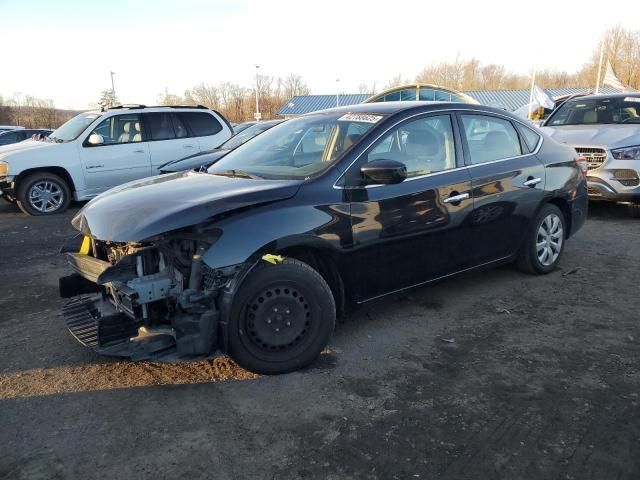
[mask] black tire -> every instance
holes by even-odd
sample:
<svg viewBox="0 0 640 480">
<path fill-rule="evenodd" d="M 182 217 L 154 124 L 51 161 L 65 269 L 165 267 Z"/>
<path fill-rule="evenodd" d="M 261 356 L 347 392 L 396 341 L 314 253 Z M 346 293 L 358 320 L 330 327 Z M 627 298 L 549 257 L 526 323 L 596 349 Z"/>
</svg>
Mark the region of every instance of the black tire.
<svg viewBox="0 0 640 480">
<path fill-rule="evenodd" d="M 552 204 L 545 204 L 531 223 L 523 246 L 516 263 L 517 268 L 524 272 L 532 274 L 546 274 L 552 271 L 556 268 L 564 250 L 566 238 L 566 222 L 562 211 L 556 206 Z M 540 235 L 540 231 L 547 228 L 547 224 L 543 225 L 548 219 L 556 217 L 559 219 L 561 231 L 558 251 L 548 242 L 542 250 L 538 249 L 537 245 L 540 240 L 541 243 L 553 241 L 555 237 L 551 236 L 548 238 Z M 541 251 L 543 256 L 545 247 L 550 249 L 544 262 L 538 257 Z M 552 260 L 553 256 L 557 253 L 557 256 Z M 553 235 L 558 235 L 558 231 Z"/>
<path fill-rule="evenodd" d="M 334 330 L 336 313 L 335 302 L 329 286 L 318 272 L 303 262 L 293 259 L 285 259 L 282 263 L 276 264 L 261 263 L 243 282 L 234 298 L 230 314 L 228 329 L 228 346 L 230 356 L 243 368 L 259 374 L 279 374 L 298 370 L 312 363 L 327 345 Z"/>
<path fill-rule="evenodd" d="M 16 191 L 16 202 L 21 211 L 29 215 L 36 216 L 50 215 L 64 212 L 68 207 L 71 201 L 71 190 L 66 181 L 59 176 L 45 171 L 34 173 L 21 180 L 18 185 Z M 58 192 L 54 198 L 59 200 L 55 206 L 51 203 L 49 203 L 44 200 L 36 201 L 30 196 L 32 191 L 38 184 L 43 184 L 51 186 L 52 191 Z M 45 205 L 42 209 L 37 208 L 40 205 Z"/>
</svg>

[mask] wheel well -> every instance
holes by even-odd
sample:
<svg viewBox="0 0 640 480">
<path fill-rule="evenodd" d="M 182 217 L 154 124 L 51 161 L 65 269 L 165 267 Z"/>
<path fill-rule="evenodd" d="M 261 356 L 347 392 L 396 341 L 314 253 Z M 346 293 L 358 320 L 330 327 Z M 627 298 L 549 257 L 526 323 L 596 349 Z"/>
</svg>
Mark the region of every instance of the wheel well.
<svg viewBox="0 0 640 480">
<path fill-rule="evenodd" d="M 15 181 L 16 186 L 15 191 L 17 191 L 17 187 L 23 179 L 34 173 L 42 172 L 46 172 L 54 174 L 60 177 L 65 180 L 71 191 L 72 195 L 75 191 L 75 187 L 72 179 L 70 175 L 67 170 L 61 167 L 39 167 L 37 168 L 27 169 L 20 173 Z"/>
<path fill-rule="evenodd" d="M 335 305 L 336 303 L 337 314 L 343 313 L 345 309 L 345 301 L 344 284 L 338 268 L 330 253 L 321 249 L 317 248 L 302 246 L 290 247 L 278 251 L 277 253 L 284 256 L 294 258 L 307 264 L 317 271 L 328 284 L 334 297 Z"/>
<path fill-rule="evenodd" d="M 567 239 L 572 231 L 571 225 L 572 221 L 571 213 L 571 209 L 568 202 L 564 199 L 560 198 L 553 198 L 548 202 L 558 207 L 561 211 L 564 217 L 565 222 L 567 230 Z"/>
</svg>

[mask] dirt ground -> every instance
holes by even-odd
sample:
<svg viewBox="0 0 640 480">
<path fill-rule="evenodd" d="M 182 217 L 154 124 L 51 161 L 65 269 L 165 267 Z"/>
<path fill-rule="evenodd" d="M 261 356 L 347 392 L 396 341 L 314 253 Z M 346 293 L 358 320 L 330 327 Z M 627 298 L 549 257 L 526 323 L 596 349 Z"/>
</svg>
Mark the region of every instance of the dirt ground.
<svg viewBox="0 0 640 480">
<path fill-rule="evenodd" d="M 23 217 L 12 205 L 0 202 L 0 479 L 120 478 L 323 479 L 640 479 L 640 296 L 640 220 L 628 218 L 623 208 L 593 205 L 587 225 L 567 245 L 560 269 L 544 277 L 526 276 L 507 266 L 490 272 L 470 274 L 363 308 L 340 323 L 327 352 L 308 370 L 278 377 L 259 377 L 242 370 L 223 357 L 212 361 L 173 364 L 119 362 L 97 356 L 70 337 L 58 312 L 63 301 L 57 297 L 57 278 L 67 270 L 57 248 L 72 231 L 69 221 L 73 213 L 46 218 Z"/>
</svg>

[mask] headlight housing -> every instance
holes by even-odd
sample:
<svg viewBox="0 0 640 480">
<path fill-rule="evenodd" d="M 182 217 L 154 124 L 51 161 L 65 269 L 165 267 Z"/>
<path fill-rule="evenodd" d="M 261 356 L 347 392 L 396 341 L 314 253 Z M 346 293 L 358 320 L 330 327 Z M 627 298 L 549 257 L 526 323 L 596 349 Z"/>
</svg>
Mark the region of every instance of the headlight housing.
<svg viewBox="0 0 640 480">
<path fill-rule="evenodd" d="M 0 177 L 5 177 L 8 175 L 9 167 L 8 163 L 1 161 L 0 162 Z"/>
<path fill-rule="evenodd" d="M 633 146 L 616 149 L 612 149 L 611 151 L 614 158 L 620 160 L 640 160 L 640 145 L 636 146 Z"/>
</svg>

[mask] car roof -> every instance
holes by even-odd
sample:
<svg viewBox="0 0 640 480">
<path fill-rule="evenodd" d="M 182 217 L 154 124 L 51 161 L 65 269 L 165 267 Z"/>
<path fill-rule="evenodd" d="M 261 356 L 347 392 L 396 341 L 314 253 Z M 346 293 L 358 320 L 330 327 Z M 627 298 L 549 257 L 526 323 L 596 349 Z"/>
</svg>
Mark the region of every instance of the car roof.
<svg viewBox="0 0 640 480">
<path fill-rule="evenodd" d="M 337 113 L 357 113 L 386 114 L 390 115 L 405 111 L 416 110 L 420 110 L 426 112 L 433 110 L 465 110 L 482 111 L 490 113 L 508 114 L 510 117 L 517 118 L 509 112 L 502 109 L 476 104 L 470 104 L 459 102 L 425 101 L 393 101 L 389 102 L 376 102 L 350 105 L 342 107 L 336 107 L 309 113 L 305 115 Z"/>
<path fill-rule="evenodd" d="M 590 94 L 579 97 L 575 99 L 588 100 L 613 99 L 619 98 L 634 97 L 640 97 L 640 92 L 620 92 L 622 93 L 608 94 L 604 94 L 592 95 Z M 566 101 L 573 100 L 575 98 L 571 98 Z"/>
</svg>

